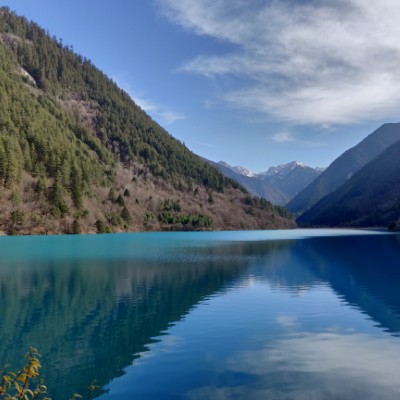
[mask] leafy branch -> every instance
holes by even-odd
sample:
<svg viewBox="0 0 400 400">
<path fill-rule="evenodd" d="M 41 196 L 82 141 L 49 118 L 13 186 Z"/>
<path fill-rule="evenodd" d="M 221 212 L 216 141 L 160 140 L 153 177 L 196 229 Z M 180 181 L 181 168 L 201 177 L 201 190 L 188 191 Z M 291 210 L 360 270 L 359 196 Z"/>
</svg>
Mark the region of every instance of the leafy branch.
<svg viewBox="0 0 400 400">
<path fill-rule="evenodd" d="M 26 362 L 24 366 L 20 371 L 16 373 L 8 370 L 6 365 L 3 370 L 0 387 L 0 400 L 32 400 L 36 399 L 47 400 L 51 400 L 51 398 L 47 396 L 48 392 L 43 380 L 40 376 L 39 370 L 41 366 L 39 359 L 41 356 L 36 348 L 31 346 L 29 352 L 25 353 Z M 93 393 L 98 387 L 92 383 L 88 388 L 86 400 L 91 400 Z M 82 399 L 82 395 L 74 393 L 68 400 Z"/>
</svg>

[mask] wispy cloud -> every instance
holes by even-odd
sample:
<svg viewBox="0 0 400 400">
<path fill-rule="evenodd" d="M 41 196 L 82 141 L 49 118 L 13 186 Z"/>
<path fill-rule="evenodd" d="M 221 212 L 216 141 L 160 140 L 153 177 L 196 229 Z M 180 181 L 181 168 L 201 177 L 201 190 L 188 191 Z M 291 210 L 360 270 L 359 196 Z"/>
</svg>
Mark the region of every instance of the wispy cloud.
<svg viewBox="0 0 400 400">
<path fill-rule="evenodd" d="M 201 142 L 195 142 L 197 145 L 210 148 L 216 148 L 216 146 L 212 144 Z"/>
<path fill-rule="evenodd" d="M 168 109 L 164 106 L 153 102 L 148 100 L 144 95 L 135 91 L 131 84 L 122 76 L 114 76 L 113 78 L 114 82 L 128 94 L 137 105 L 149 114 L 153 116 L 157 121 L 163 124 L 169 125 L 179 120 L 182 120 L 186 118 L 184 114 L 179 112 L 172 111 Z"/>
<path fill-rule="evenodd" d="M 168 125 L 173 123 L 179 120 L 182 120 L 186 118 L 184 114 L 179 112 L 170 111 L 159 109 L 155 111 L 160 117 L 162 121 L 163 121 Z"/>
<path fill-rule="evenodd" d="M 398 0 L 382 0 L 378 2 L 359 0 L 318 0 L 297 2 L 292 0 L 271 1 L 255 0 L 158 0 L 164 13 L 175 23 L 199 35 L 207 35 L 235 45 L 237 50 L 217 56 L 200 54 L 182 66 L 183 70 L 214 78 L 229 75 L 250 83 L 238 89 L 233 86 L 226 92 L 224 99 L 232 105 L 256 110 L 278 119 L 301 124 L 330 125 L 376 120 L 397 116 L 400 108 L 400 26 L 398 22 L 400 7 Z"/>
<path fill-rule="evenodd" d="M 321 147 L 326 145 L 326 143 L 316 140 L 306 140 L 299 137 L 293 133 L 288 131 L 283 130 L 285 131 L 280 131 L 274 134 L 270 139 L 276 143 L 284 144 L 291 143 L 297 143 L 300 145 L 307 147 Z"/>
<path fill-rule="evenodd" d="M 293 142 L 296 141 L 296 140 L 292 134 L 288 132 L 284 131 L 280 131 L 272 136 L 272 139 L 274 142 L 281 143 Z"/>
</svg>

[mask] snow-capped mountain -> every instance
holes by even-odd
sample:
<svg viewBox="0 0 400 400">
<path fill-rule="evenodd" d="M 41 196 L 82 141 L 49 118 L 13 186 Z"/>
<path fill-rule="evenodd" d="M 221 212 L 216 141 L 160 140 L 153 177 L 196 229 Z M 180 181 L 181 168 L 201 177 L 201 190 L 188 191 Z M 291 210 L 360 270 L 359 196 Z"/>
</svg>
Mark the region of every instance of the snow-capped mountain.
<svg viewBox="0 0 400 400">
<path fill-rule="evenodd" d="M 242 175 L 249 177 L 254 177 L 256 174 L 253 172 L 243 167 L 239 166 L 231 166 L 228 164 L 222 161 L 221 160 L 218 164 L 235 172 Z"/>
<path fill-rule="evenodd" d="M 242 184 L 249 192 L 259 197 L 263 197 L 276 204 L 285 204 L 289 201 L 300 191 L 313 181 L 323 170 L 322 168 L 312 168 L 298 161 L 293 161 L 289 163 L 271 167 L 265 172 L 257 174 L 245 168 L 237 166 L 233 167 L 222 161 L 215 165 L 226 175 Z"/>
<path fill-rule="evenodd" d="M 285 193 L 290 199 L 307 186 L 316 178 L 321 174 L 322 170 L 321 168 L 316 169 L 308 166 L 298 161 L 293 161 L 289 163 L 271 167 L 265 172 L 257 175 L 259 179 L 266 181 L 271 185 Z"/>
<path fill-rule="evenodd" d="M 289 173 L 295 169 L 299 167 L 302 168 L 311 168 L 309 167 L 308 167 L 304 164 L 298 161 L 293 161 L 291 162 L 286 164 L 282 164 L 277 166 L 273 166 L 269 168 L 266 172 L 263 172 L 257 175 L 270 176 L 268 177 L 277 175 L 281 177 L 284 177 Z"/>
</svg>

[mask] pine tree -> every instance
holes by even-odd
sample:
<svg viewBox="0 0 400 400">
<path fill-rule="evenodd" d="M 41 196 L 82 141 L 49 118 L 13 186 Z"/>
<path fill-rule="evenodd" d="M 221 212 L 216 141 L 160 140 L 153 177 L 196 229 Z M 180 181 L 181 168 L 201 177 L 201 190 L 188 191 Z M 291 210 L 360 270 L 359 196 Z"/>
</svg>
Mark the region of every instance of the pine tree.
<svg viewBox="0 0 400 400">
<path fill-rule="evenodd" d="M 121 215 L 121 217 L 128 225 L 131 221 L 131 217 L 129 211 L 126 207 L 123 207 L 123 208 L 120 215 Z"/>
<path fill-rule="evenodd" d="M 123 198 L 120 193 L 116 200 L 116 203 L 121 206 L 125 206 L 125 203 Z"/>
<path fill-rule="evenodd" d="M 83 204 L 82 193 L 82 180 L 81 171 L 76 164 L 77 163 L 74 163 L 71 170 L 70 183 L 70 188 L 73 202 L 76 208 L 79 209 L 81 208 Z"/>
</svg>

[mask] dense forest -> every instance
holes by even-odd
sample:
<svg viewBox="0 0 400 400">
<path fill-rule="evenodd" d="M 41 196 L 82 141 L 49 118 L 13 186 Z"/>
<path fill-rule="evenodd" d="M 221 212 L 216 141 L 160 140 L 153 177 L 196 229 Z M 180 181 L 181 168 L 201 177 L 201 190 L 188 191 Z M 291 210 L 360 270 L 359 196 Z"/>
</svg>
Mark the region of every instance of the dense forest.
<svg viewBox="0 0 400 400">
<path fill-rule="evenodd" d="M 3 7 L 0 11 L 0 199 L 2 206 L 0 213 L 0 229 L 7 233 L 66 233 L 172 229 L 238 229 L 290 227 L 294 225 L 287 210 L 248 195 L 244 189 L 198 157 L 170 135 L 133 102 L 131 98 L 88 60 L 35 24 Z"/>
</svg>

